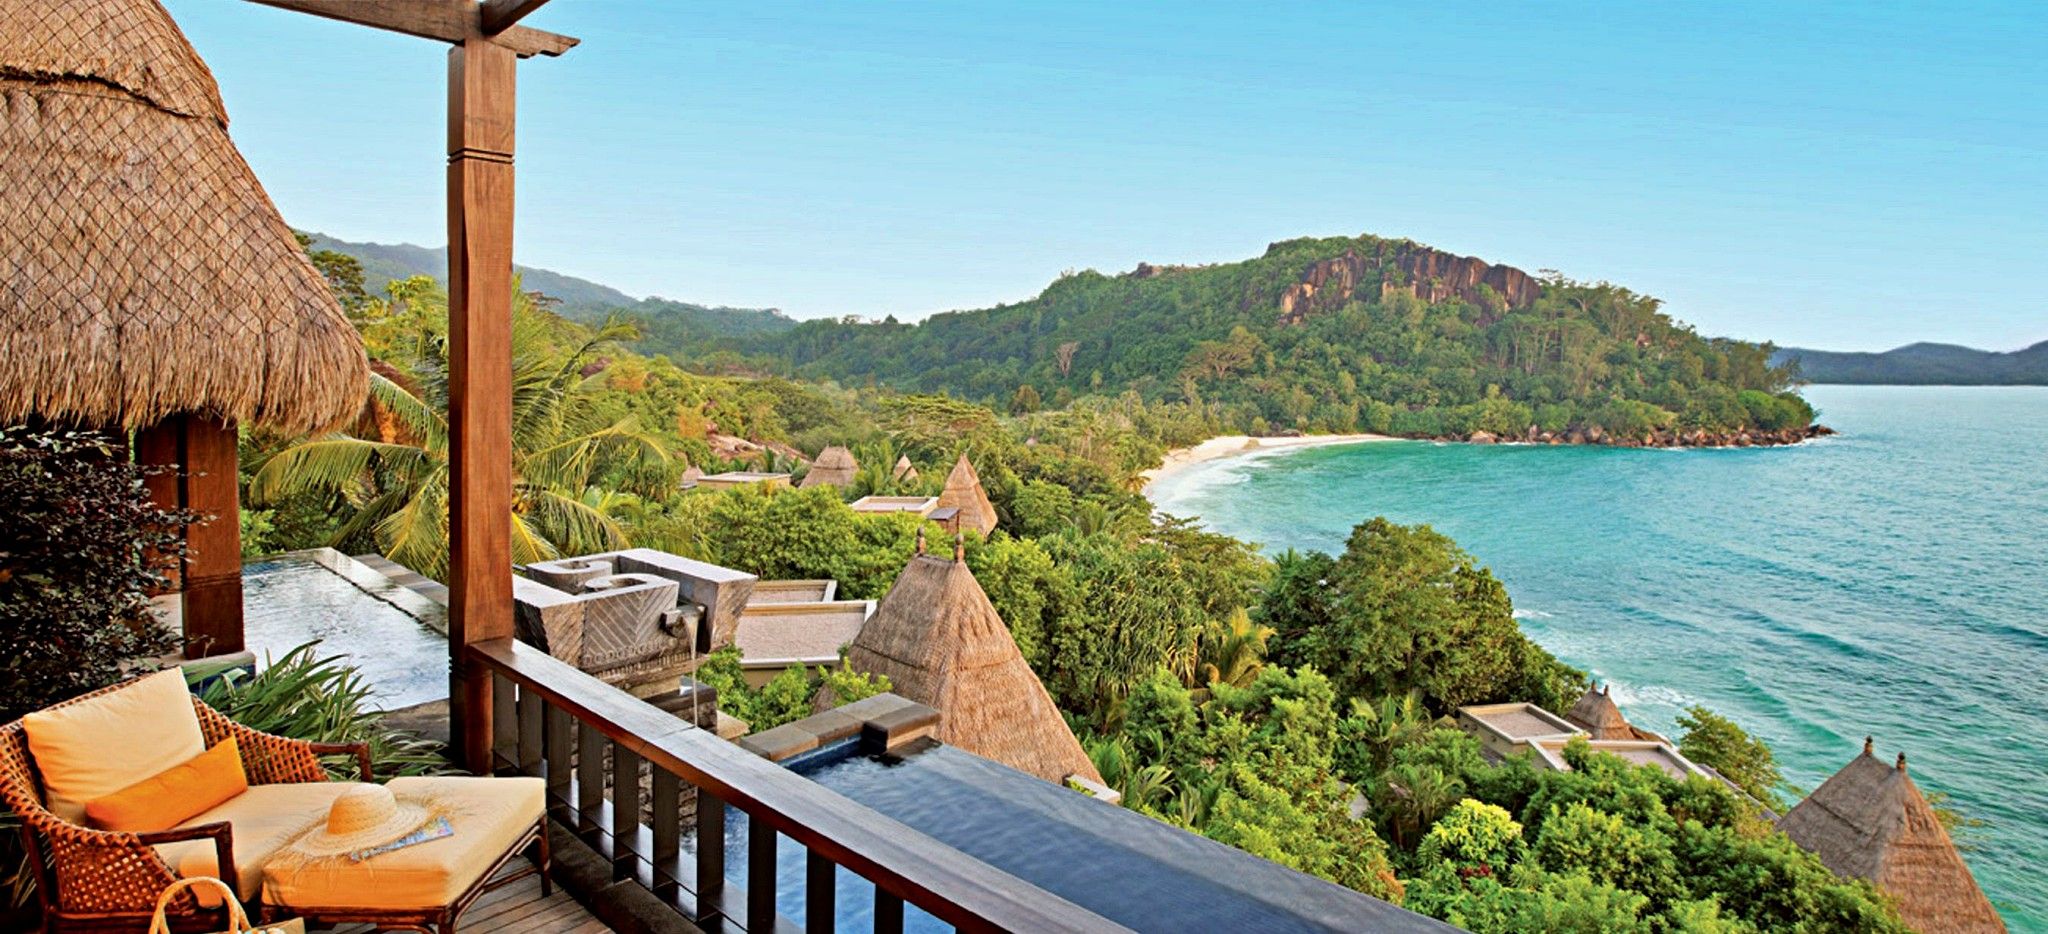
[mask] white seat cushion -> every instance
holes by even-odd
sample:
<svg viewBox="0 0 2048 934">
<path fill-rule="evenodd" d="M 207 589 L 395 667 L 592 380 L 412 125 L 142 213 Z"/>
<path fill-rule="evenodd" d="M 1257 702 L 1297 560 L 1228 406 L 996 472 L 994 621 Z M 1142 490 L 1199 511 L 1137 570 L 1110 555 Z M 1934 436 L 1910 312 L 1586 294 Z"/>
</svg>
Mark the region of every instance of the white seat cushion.
<svg viewBox="0 0 2048 934">
<path fill-rule="evenodd" d="M 264 873 L 264 904 L 311 911 L 318 908 L 419 909 L 448 906 L 475 884 L 543 817 L 545 788 L 541 778 L 409 777 L 393 779 L 387 786 L 401 799 L 430 800 L 446 809 L 455 834 L 375 856 L 365 861 L 325 860 L 286 868 L 272 867 Z"/>
<path fill-rule="evenodd" d="M 344 782 L 311 782 L 251 786 L 247 791 L 179 825 L 186 828 L 225 820 L 232 826 L 232 855 L 237 878 L 230 881 L 244 901 L 252 900 L 260 890 L 265 865 L 280 849 L 306 830 L 325 821 L 334 798 L 360 783 Z M 200 875 L 220 877 L 216 851 L 212 838 L 159 845 L 155 848 L 162 859 L 182 878 Z M 209 889 L 195 888 L 190 890 L 209 908 L 219 902 Z"/>
<path fill-rule="evenodd" d="M 22 718 L 29 748 L 41 774 L 49 810 L 66 821 L 84 825 L 85 803 L 155 776 L 188 761 L 206 751 L 201 728 L 181 671 L 172 668 L 146 677 L 116 691 L 56 709 L 30 713 Z"/>
</svg>

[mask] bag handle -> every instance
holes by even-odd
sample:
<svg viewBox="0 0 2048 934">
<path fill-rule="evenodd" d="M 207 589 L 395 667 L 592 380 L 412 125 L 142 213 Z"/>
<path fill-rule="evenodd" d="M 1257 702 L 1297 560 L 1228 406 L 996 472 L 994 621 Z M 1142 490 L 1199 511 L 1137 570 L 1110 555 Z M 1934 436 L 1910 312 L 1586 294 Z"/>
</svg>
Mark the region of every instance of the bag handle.
<svg viewBox="0 0 2048 934">
<path fill-rule="evenodd" d="M 255 930 L 235 891 L 219 879 L 209 876 L 194 876 L 177 880 L 165 889 L 159 898 L 148 934 L 172 934 L 167 914 L 170 901 L 183 889 L 197 885 L 207 885 L 217 889 L 220 896 L 228 909 L 229 923 L 227 934 L 241 934 Z"/>
</svg>

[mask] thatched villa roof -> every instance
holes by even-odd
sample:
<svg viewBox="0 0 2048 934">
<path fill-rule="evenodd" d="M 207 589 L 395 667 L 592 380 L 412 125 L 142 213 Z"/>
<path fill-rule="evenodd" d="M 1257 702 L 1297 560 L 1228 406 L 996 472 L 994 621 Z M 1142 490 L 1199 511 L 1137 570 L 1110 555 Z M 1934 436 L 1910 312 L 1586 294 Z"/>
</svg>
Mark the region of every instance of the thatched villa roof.
<svg viewBox="0 0 2048 934">
<path fill-rule="evenodd" d="M 1632 740 L 1662 741 L 1662 737 L 1650 732 L 1637 729 L 1628 722 L 1611 698 L 1609 691 L 1612 686 L 1588 687 L 1588 689 L 1565 716 L 1566 720 L 1586 731 L 1593 740 Z"/>
<path fill-rule="evenodd" d="M 912 559 L 852 644 L 846 662 L 853 669 L 890 677 L 895 693 L 939 710 L 936 739 L 1056 783 L 1074 774 L 1100 783 L 1100 776 L 1015 644 L 1013 638 L 959 553 L 951 558 L 920 553 Z"/>
<path fill-rule="evenodd" d="M 958 510 L 958 528 L 974 530 L 985 536 L 996 527 L 996 513 L 983 488 L 977 473 L 965 454 L 961 454 L 948 477 L 945 488 L 939 498 L 939 509 L 953 508 Z"/>
<path fill-rule="evenodd" d="M 1932 932 L 2004 932 L 2004 924 L 1980 888 L 1929 804 L 1908 775 L 1903 753 L 1894 764 L 1876 758 L 1871 740 L 1866 737 L 1863 752 L 1778 820 L 1777 827 L 1839 875 L 1865 878 L 1899 900 L 1902 918 L 1913 930 Z"/>
<path fill-rule="evenodd" d="M 62 3 L 0 2 L 0 206 L 6 217 L 0 244 L 0 424 L 41 417 L 137 428 L 181 412 L 202 412 L 294 432 L 337 427 L 358 415 L 367 393 L 367 368 L 359 337 L 226 133 L 227 116 L 209 69 L 156 0 L 72 0 Z"/>
<path fill-rule="evenodd" d="M 892 480 L 898 482 L 911 482 L 916 480 L 919 474 L 907 455 L 900 455 L 892 470 Z"/>
<path fill-rule="evenodd" d="M 852 483 L 858 470 L 858 464 L 850 450 L 845 447 L 836 445 L 827 447 L 820 452 L 799 484 L 799 489 L 822 485 L 843 487 Z"/>
</svg>

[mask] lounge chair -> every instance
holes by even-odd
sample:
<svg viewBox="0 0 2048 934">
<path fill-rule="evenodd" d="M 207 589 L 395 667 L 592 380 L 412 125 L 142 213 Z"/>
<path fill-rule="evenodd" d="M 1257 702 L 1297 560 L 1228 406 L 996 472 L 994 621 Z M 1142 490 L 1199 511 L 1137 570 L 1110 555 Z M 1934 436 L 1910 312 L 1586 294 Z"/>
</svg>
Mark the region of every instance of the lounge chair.
<svg viewBox="0 0 2048 934">
<path fill-rule="evenodd" d="M 332 895 L 333 873 L 301 878 L 266 873 L 266 863 L 302 832 L 324 819 L 334 798 L 357 783 L 329 781 L 320 756 L 352 755 L 365 782 L 371 779 L 369 752 L 365 744 L 323 744 L 272 736 L 237 724 L 191 695 L 177 671 L 139 677 L 53 706 L 0 727 L 0 800 L 19 818 L 48 932 L 141 930 L 147 926 L 162 892 L 181 877 L 211 875 L 231 885 L 246 905 L 262 906 L 268 893 Z M 517 853 L 536 846 L 542 873 L 548 862 L 538 779 L 423 778 L 398 780 L 441 798 L 483 800 L 478 821 L 457 821 L 457 836 L 392 853 L 410 874 L 401 901 L 435 900 L 436 904 L 337 904 L 325 897 L 318 913 L 287 898 L 271 911 L 450 931 L 462 910 L 488 889 L 528 874 L 493 878 Z M 196 741 L 205 750 L 233 738 L 249 788 L 171 829 L 145 833 L 99 830 L 85 825 L 82 800 L 135 784 L 185 760 L 177 744 Z M 175 894 L 167 911 L 174 930 L 220 930 L 228 920 L 217 896 L 185 890 Z"/>
</svg>

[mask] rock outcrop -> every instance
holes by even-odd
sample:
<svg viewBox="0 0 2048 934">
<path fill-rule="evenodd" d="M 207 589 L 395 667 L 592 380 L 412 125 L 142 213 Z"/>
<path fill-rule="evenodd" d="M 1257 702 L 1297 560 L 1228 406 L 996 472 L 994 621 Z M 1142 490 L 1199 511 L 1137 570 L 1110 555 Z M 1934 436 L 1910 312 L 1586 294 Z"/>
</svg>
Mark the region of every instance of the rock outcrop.
<svg viewBox="0 0 2048 934">
<path fill-rule="evenodd" d="M 1816 425 L 1778 430 L 1750 429 L 1722 432 L 1661 430 L 1634 437 L 1617 436 L 1605 432 L 1597 426 L 1571 428 L 1558 434 L 1530 426 L 1524 438 L 1527 443 L 1558 445 L 1602 445 L 1620 447 L 1745 447 L 1786 445 L 1835 434 L 1829 427 Z M 1465 440 L 1475 443 L 1496 443 L 1477 437 L 1487 433 L 1479 432 L 1470 438 L 1444 437 L 1434 440 L 1453 441 Z"/>
<path fill-rule="evenodd" d="M 1364 253 L 1352 248 L 1340 256 L 1310 264 L 1297 283 L 1281 294 L 1281 323 L 1299 324 L 1312 314 L 1337 309 L 1354 299 L 1360 286 L 1377 281 L 1380 298 L 1402 291 L 1431 303 L 1456 299 L 1483 306 L 1495 304 L 1494 310 L 1522 308 L 1534 302 L 1541 293 L 1541 282 L 1519 269 L 1465 256 L 1460 256 L 1409 242 L 1399 242 L 1377 252 Z"/>
</svg>

